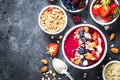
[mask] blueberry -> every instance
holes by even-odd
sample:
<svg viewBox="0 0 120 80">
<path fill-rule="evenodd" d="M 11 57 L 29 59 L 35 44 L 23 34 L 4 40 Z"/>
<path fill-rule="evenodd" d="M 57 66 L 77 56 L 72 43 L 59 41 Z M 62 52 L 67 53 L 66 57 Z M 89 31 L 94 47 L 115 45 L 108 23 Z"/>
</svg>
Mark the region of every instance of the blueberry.
<svg viewBox="0 0 120 80">
<path fill-rule="evenodd" d="M 71 9 L 70 5 L 66 4 L 65 3 L 65 7 L 69 10 Z"/>
<path fill-rule="evenodd" d="M 81 41 L 85 43 L 86 42 L 86 38 L 84 37 L 80 39 L 83 40 Z"/>
<path fill-rule="evenodd" d="M 72 2 L 71 5 L 71 10 L 75 10 L 75 6 Z"/>
<path fill-rule="evenodd" d="M 66 0 L 66 4 L 70 4 L 72 2 L 70 0 Z"/>
<path fill-rule="evenodd" d="M 79 49 L 79 53 L 83 54 L 85 51 L 86 50 L 82 47 L 80 48 Z"/>
<path fill-rule="evenodd" d="M 80 31 L 80 34 L 79 32 L 80 37 L 84 37 L 84 31 Z"/>
<path fill-rule="evenodd" d="M 63 4 L 67 3 L 66 2 L 66 0 L 62 0 Z"/>
</svg>

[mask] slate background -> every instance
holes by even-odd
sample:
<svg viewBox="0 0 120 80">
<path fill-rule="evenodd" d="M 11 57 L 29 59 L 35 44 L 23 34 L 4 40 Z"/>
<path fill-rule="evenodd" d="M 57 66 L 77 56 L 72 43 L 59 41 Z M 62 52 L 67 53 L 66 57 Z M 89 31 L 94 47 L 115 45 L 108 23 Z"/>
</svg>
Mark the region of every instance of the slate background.
<svg viewBox="0 0 120 80">
<path fill-rule="evenodd" d="M 0 0 L 0 80 L 40 80 L 43 76 L 43 74 L 38 70 L 44 65 L 39 61 L 44 58 L 49 60 L 49 69 L 54 70 L 51 63 L 50 57 L 46 52 L 46 47 L 48 43 L 52 42 L 56 42 L 57 39 L 58 41 L 58 35 L 55 36 L 55 39 L 53 40 L 50 39 L 50 35 L 45 34 L 39 27 L 38 22 L 38 15 L 42 8 L 48 5 L 53 4 L 60 6 L 61 6 L 59 0 L 57 0 L 53 3 L 50 3 L 46 0 Z M 90 4 L 92 0 L 89 0 L 88 6 L 87 6 L 85 10 L 79 13 L 77 13 L 81 16 L 82 20 L 80 24 L 84 23 L 85 20 L 87 24 L 88 23 L 94 25 L 103 31 L 107 39 L 108 45 L 108 50 L 107 55 L 101 64 L 94 68 L 89 70 L 80 70 L 73 67 L 67 63 L 62 54 L 61 47 L 61 43 L 60 45 L 60 49 L 58 54 L 57 57 L 63 60 L 67 64 L 69 69 L 68 70 L 75 80 L 103 80 L 102 77 L 102 65 L 106 64 L 109 60 L 108 58 L 110 57 L 114 60 L 120 60 L 120 54 L 116 55 L 112 54 L 110 51 L 110 45 L 113 44 L 120 49 L 120 42 L 119 44 L 120 38 L 120 16 L 119 18 L 114 24 L 110 25 L 111 28 L 105 32 L 104 28 L 99 25 L 92 20 L 89 11 Z M 72 14 L 67 12 L 68 18 L 68 24 L 64 32 L 60 33 L 59 35 L 64 35 L 71 27 L 75 25 L 72 21 L 71 17 L 76 14 Z M 111 32 L 115 32 L 116 34 L 116 38 L 112 41 L 109 40 L 109 36 Z M 64 76 L 66 75 L 61 75 L 57 74 L 57 77 L 61 77 L 62 79 L 63 80 L 70 80 Z M 83 78 L 83 73 L 87 73 L 87 77 Z M 118 0 L 119 2 L 120 4 L 120 0 Z"/>
</svg>

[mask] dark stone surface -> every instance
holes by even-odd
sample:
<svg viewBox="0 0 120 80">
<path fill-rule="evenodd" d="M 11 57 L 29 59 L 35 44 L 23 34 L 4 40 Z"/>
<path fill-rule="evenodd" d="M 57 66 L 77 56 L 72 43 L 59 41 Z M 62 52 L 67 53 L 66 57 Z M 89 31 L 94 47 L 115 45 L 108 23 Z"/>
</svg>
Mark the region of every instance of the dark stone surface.
<svg viewBox="0 0 120 80">
<path fill-rule="evenodd" d="M 43 7 L 44 7 L 51 4 L 55 4 L 61 6 L 58 0 L 54 3 L 50 3 L 46 0 L 0 0 L 0 80 L 41 80 L 41 79 L 43 76 L 41 72 L 38 70 L 44 65 L 39 61 L 44 58 L 45 58 L 49 60 L 49 69 L 54 70 L 51 63 L 50 57 L 46 52 L 46 48 L 47 44 L 51 42 L 55 42 L 58 39 L 56 34 L 56 40 L 52 40 L 50 39 L 50 35 L 45 34 L 39 27 L 38 22 L 38 17 L 39 13 Z M 90 15 L 89 13 L 89 9 L 91 1 L 92 0 L 90 0 L 88 5 L 86 9 L 78 14 L 81 15 L 82 20 L 81 24 L 82 23 L 85 21 L 90 24 L 94 25 L 102 30 L 106 37 L 108 42 L 108 50 L 107 55 L 101 64 L 94 68 L 89 70 L 80 70 L 73 67 L 68 64 L 64 58 L 62 54 L 61 47 L 61 43 L 60 45 L 60 49 L 58 54 L 57 57 L 63 60 L 67 64 L 69 69 L 68 70 L 70 73 L 75 79 L 76 80 L 103 80 L 102 77 L 102 65 L 107 63 L 109 61 L 108 58 L 111 57 L 111 58 L 116 60 L 120 60 L 120 54 L 116 55 L 112 54 L 110 51 L 110 45 L 113 44 L 120 49 L 120 42 L 119 44 L 120 36 L 120 16 L 119 18 L 114 24 L 110 25 L 112 27 L 107 31 L 105 31 L 104 28 L 99 25 L 92 20 Z M 67 12 L 68 18 L 69 18 L 67 28 L 60 34 L 64 35 L 71 27 L 75 25 L 72 21 L 71 18 L 71 16 L 75 14 L 72 14 Z M 109 36 L 111 32 L 115 32 L 116 33 L 116 37 L 114 41 L 109 41 Z M 70 80 L 64 76 L 66 75 L 61 75 L 57 74 L 57 77 L 61 77 L 62 79 L 63 80 Z M 83 78 L 83 73 L 87 73 L 87 77 L 85 78 Z M 118 0 L 119 2 L 120 4 L 120 1 Z M 99 77 L 98 79 L 96 78 Z"/>
</svg>

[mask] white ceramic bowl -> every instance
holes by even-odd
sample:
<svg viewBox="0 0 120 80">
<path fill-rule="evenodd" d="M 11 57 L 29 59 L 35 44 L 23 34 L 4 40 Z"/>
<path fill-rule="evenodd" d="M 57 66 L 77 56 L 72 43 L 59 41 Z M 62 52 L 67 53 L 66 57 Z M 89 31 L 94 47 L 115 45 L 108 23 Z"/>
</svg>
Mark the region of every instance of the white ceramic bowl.
<svg viewBox="0 0 120 80">
<path fill-rule="evenodd" d="M 60 2 L 63 8 L 67 11 L 73 13 L 82 12 L 80 11 L 84 10 L 88 3 L 88 0 L 86 0 L 86 4 L 84 8 L 76 10 L 73 10 L 75 11 L 67 9 L 63 3 L 62 0 L 60 0 Z"/>
<path fill-rule="evenodd" d="M 101 63 L 105 56 L 107 51 L 107 43 L 106 39 L 104 35 L 101 31 L 101 30 L 94 26 L 89 24 L 79 24 L 81 25 L 77 25 L 71 28 L 65 35 L 63 39 L 62 46 L 62 52 L 64 56 L 68 63 L 72 65 L 74 67 L 80 69 L 90 69 L 95 67 Z M 105 44 L 104 48 L 105 48 L 102 56 L 97 62 L 89 66 L 84 66 L 84 67 L 76 65 L 69 60 L 65 52 L 65 42 L 67 39 L 67 38 L 71 32 L 75 30 L 77 28 L 78 28 L 82 26 L 89 26 L 89 28 L 92 28 L 98 31 L 101 35 L 103 39 Z M 70 44 L 68 45 L 73 45 L 71 44 Z M 70 52 L 70 54 L 71 54 L 71 53 Z"/>
<path fill-rule="evenodd" d="M 49 5 L 45 7 L 40 11 L 40 13 L 38 17 L 38 22 L 41 29 L 46 33 L 51 35 L 55 35 L 61 33 L 65 28 L 67 24 L 67 16 L 64 10 L 58 6 L 54 5 Z M 43 16 L 44 11 L 45 11 L 49 8 L 56 8 L 60 10 L 61 10 L 65 17 L 65 22 L 63 28 L 58 31 L 54 32 L 52 32 L 45 30 L 45 27 L 44 29 L 41 22 L 40 22 L 42 14 Z M 59 14 L 58 13 L 58 15 L 59 15 Z M 46 20 L 47 20 L 47 19 L 46 18 Z M 58 28 L 58 27 L 57 26 L 57 28 Z"/>
<path fill-rule="evenodd" d="M 93 0 L 90 6 L 90 14 L 93 20 L 97 23 L 101 25 L 109 25 L 113 23 L 118 19 L 119 15 L 111 21 L 109 22 L 104 22 L 102 18 L 101 19 L 99 22 L 95 17 L 92 12 L 92 8 L 96 0 Z M 117 0 L 114 1 L 118 4 L 119 4 Z"/>
<path fill-rule="evenodd" d="M 105 71 L 108 66 L 115 63 L 119 63 L 120 65 L 120 61 L 115 60 L 111 60 L 113 61 L 108 62 L 103 69 L 102 74 L 104 80 L 108 80 L 105 78 Z"/>
</svg>

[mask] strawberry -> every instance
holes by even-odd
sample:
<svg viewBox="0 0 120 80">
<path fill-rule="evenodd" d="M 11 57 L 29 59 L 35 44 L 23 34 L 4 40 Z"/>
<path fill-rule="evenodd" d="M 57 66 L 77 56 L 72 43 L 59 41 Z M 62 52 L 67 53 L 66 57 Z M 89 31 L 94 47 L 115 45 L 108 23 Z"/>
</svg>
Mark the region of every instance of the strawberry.
<svg viewBox="0 0 120 80">
<path fill-rule="evenodd" d="M 93 15 L 98 16 L 99 16 L 99 8 L 92 8 Z"/>
<path fill-rule="evenodd" d="M 114 15 L 118 15 L 120 12 L 120 10 L 118 4 L 114 3 L 115 4 L 111 4 L 110 8 L 111 10 L 111 14 Z"/>
<path fill-rule="evenodd" d="M 58 52 L 59 46 L 57 43 L 49 43 L 47 47 L 48 52 L 51 56 L 55 56 Z"/>
<path fill-rule="evenodd" d="M 97 46 L 99 43 L 97 38 L 95 41 L 94 41 Z"/>
<path fill-rule="evenodd" d="M 107 17 L 103 17 L 104 21 L 106 22 L 110 22 L 111 20 L 111 16 L 105 16 Z"/>
<path fill-rule="evenodd" d="M 92 52 L 91 50 L 91 55 L 95 56 L 96 54 L 97 53 L 93 50 Z"/>
<path fill-rule="evenodd" d="M 92 35 L 92 40 L 94 40 L 95 41 L 98 37 L 98 32 L 94 31 Z"/>
<path fill-rule="evenodd" d="M 105 16 L 109 15 L 110 11 L 110 7 L 108 6 L 101 6 L 99 10 L 101 17 L 107 17 Z"/>
</svg>

